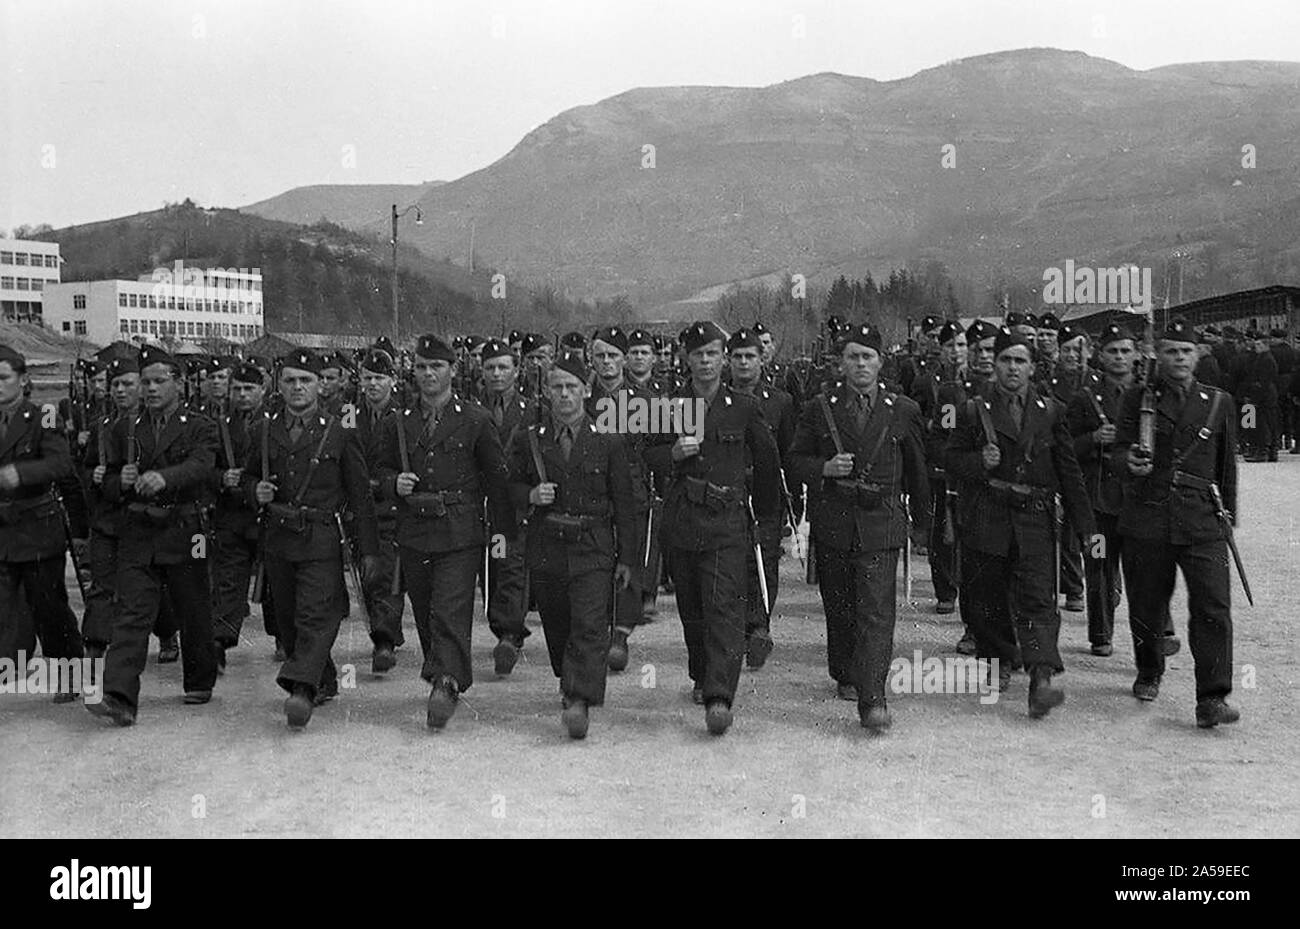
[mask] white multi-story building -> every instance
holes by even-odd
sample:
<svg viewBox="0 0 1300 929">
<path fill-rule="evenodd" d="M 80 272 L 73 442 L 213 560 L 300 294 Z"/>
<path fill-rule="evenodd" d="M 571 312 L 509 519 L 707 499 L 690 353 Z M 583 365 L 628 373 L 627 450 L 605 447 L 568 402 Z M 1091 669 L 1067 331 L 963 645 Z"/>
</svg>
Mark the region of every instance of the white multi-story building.
<svg viewBox="0 0 1300 929">
<path fill-rule="evenodd" d="M 179 340 L 223 339 L 235 343 L 250 341 L 264 334 L 262 276 L 259 270 L 183 268 L 178 261 L 174 269 L 159 269 L 136 280 L 77 281 L 47 287 L 44 299 L 44 318 L 46 327 L 71 336 L 82 336 L 95 343 L 106 344 L 118 338 L 144 340 L 169 336 Z"/>
<path fill-rule="evenodd" d="M 60 247 L 58 243 L 26 240 L 0 239 L 0 316 L 9 321 L 42 322 L 43 300 L 46 289 L 60 282 Z"/>
</svg>

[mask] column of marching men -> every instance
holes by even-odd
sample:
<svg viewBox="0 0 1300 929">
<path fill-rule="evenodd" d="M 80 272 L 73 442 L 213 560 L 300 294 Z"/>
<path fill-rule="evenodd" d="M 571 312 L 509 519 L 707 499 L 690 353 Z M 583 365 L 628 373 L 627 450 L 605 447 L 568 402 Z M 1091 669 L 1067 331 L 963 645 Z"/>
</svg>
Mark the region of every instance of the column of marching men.
<svg viewBox="0 0 1300 929">
<path fill-rule="evenodd" d="M 1085 612 L 1092 655 L 1113 654 L 1116 607 L 1126 593 L 1139 701 L 1156 700 L 1167 657 L 1180 649 L 1169 607 L 1178 569 L 1189 588 L 1188 633 L 1196 671 L 1196 720 L 1203 728 L 1234 721 L 1228 551 L 1236 508 L 1237 405 L 1204 368 L 1210 336 L 1177 319 L 1145 342 L 1113 324 L 1095 340 L 1052 317 L 1010 313 L 1002 325 L 923 319 L 914 348 L 886 354 L 876 327 L 830 318 L 816 357 L 777 363 L 774 336 L 759 324 L 727 334 L 711 321 L 692 324 L 674 339 L 611 327 L 555 341 L 516 331 L 507 339 L 421 337 L 407 354 L 384 338 L 356 356 L 292 349 L 277 360 L 218 358 L 188 364 L 158 347 L 109 346 L 87 370 L 87 391 L 53 411 L 28 399 L 25 358 L 0 345 L 0 657 L 41 649 L 46 658 L 103 658 L 100 698 L 86 708 L 121 726 L 135 722 L 151 633 L 160 637 L 159 661 L 181 660 L 184 703 L 207 704 L 255 602 L 274 641 L 288 726 L 301 729 L 340 689 L 331 651 L 354 595 L 371 637 L 374 675 L 396 668 L 408 598 L 418 634 L 430 729 L 445 728 L 474 679 L 471 652 L 476 587 L 483 590 L 497 676 L 511 675 L 530 634 L 525 616 L 537 610 L 568 733 L 582 739 L 605 696 L 607 674 L 627 668 L 636 628 L 654 618 L 660 591 L 676 596 L 694 697 L 712 734 L 730 728 L 742 665 L 761 670 L 782 636 L 773 626 L 784 537 L 799 550 L 801 518 L 808 516 L 806 580 L 817 585 L 825 612 L 828 670 L 838 697 L 857 703 L 861 725 L 879 733 L 893 724 L 886 691 L 894 644 L 900 568 L 914 539 L 929 561 L 937 615 L 959 614 L 955 651 L 978 658 L 988 686 L 1006 692 L 1023 669 L 1029 715 L 1040 718 L 1063 703 L 1060 610 Z M 602 426 L 604 412 L 659 398 L 703 410 L 699 427 L 648 431 Z M 70 550 L 85 588 L 81 629 L 68 601 L 63 569 Z"/>
</svg>

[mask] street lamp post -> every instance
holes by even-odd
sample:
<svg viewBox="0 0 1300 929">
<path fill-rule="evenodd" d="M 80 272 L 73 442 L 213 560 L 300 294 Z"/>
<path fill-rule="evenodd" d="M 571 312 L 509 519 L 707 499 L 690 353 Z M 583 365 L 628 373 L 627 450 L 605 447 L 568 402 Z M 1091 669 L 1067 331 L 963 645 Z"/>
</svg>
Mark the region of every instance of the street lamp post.
<svg viewBox="0 0 1300 929">
<path fill-rule="evenodd" d="M 418 205 L 411 205 L 399 212 L 397 204 L 393 203 L 391 213 L 392 231 L 391 236 L 392 258 L 391 285 L 392 315 L 392 339 L 395 349 L 399 344 L 398 247 L 398 221 L 401 217 L 414 210 L 416 214 L 416 225 L 422 225 L 422 211 Z"/>
</svg>

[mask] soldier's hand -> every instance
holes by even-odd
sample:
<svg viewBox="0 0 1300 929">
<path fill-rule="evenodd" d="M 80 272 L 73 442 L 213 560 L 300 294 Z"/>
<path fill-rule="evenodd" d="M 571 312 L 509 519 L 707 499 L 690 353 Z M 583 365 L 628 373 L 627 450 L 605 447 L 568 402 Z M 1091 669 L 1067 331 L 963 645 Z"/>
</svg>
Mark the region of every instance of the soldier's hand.
<svg viewBox="0 0 1300 929">
<path fill-rule="evenodd" d="M 89 431 L 83 430 L 77 434 L 77 445 L 84 448 L 88 443 L 90 435 Z"/>
<path fill-rule="evenodd" d="M 20 480 L 16 466 L 12 463 L 0 468 L 0 489 L 7 490 L 17 489 L 20 484 Z"/>
<path fill-rule="evenodd" d="M 106 465 L 100 464 L 92 471 L 92 483 L 96 485 L 102 485 L 105 477 L 107 469 Z"/>
<path fill-rule="evenodd" d="M 225 471 L 223 475 L 223 486 L 228 489 L 237 489 L 241 483 L 243 472 L 243 468 L 236 468 Z"/>
<path fill-rule="evenodd" d="M 554 482 L 546 482 L 536 486 L 530 491 L 529 498 L 530 504 L 546 506 L 551 505 L 555 502 L 557 486 Z"/>
<path fill-rule="evenodd" d="M 1127 465 L 1130 472 L 1138 476 L 1145 476 L 1150 474 L 1153 469 L 1153 459 L 1150 455 L 1144 454 L 1136 446 L 1129 449 L 1127 460 Z"/>
<path fill-rule="evenodd" d="M 88 540 L 84 538 L 75 538 L 71 540 L 72 542 L 72 551 L 76 564 L 85 566 L 88 561 Z"/>
<path fill-rule="evenodd" d="M 139 476 L 139 472 L 138 465 L 134 464 L 123 465 L 120 475 L 121 479 L 121 483 L 124 488 L 130 488 L 134 486 Z"/>
<path fill-rule="evenodd" d="M 405 497 L 413 493 L 416 485 L 419 481 L 419 476 L 411 472 L 402 472 L 397 475 L 395 487 L 398 496 Z"/>
<path fill-rule="evenodd" d="M 679 462 L 691 457 L 698 455 L 700 451 L 700 440 L 694 436 L 682 436 L 674 443 L 671 453 L 672 461 Z"/>
<path fill-rule="evenodd" d="M 363 583 L 367 587 L 373 586 L 380 578 L 381 568 L 378 556 L 374 555 L 365 555 L 361 557 L 360 571 Z"/>
<path fill-rule="evenodd" d="M 982 458 L 983 464 L 986 470 L 992 470 L 1000 464 L 1001 460 L 1000 450 L 998 446 L 989 444 L 983 447 L 982 452 Z"/>
<path fill-rule="evenodd" d="M 633 577 L 633 569 L 628 565 L 620 563 L 616 565 L 615 576 L 617 585 L 620 590 L 625 590 L 630 587 Z"/>
<path fill-rule="evenodd" d="M 1093 432 L 1093 440 L 1099 444 L 1109 444 L 1115 441 L 1117 434 L 1117 428 L 1112 424 L 1107 424 L 1101 426 Z"/>
<path fill-rule="evenodd" d="M 255 498 L 259 505 L 265 505 L 274 501 L 275 495 L 277 489 L 276 485 L 270 482 L 264 480 L 258 482 L 255 488 Z"/>
<path fill-rule="evenodd" d="M 164 490 L 167 482 L 158 471 L 151 470 L 141 475 L 136 482 L 136 490 L 138 494 L 148 497 L 154 496 Z"/>
<path fill-rule="evenodd" d="M 854 453 L 840 453 L 823 463 L 823 476 L 830 478 L 846 478 L 852 473 L 854 458 Z"/>
</svg>

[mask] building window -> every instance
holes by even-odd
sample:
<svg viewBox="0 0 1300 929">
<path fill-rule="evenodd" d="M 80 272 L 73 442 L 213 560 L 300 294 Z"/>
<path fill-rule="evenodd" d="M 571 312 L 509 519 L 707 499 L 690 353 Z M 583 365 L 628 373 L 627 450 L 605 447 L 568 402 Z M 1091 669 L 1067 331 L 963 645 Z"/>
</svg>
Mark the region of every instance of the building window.
<svg viewBox="0 0 1300 929">
<path fill-rule="evenodd" d="M 176 309 L 176 304 L 175 297 L 171 296 L 166 299 L 166 304 L 168 309 Z"/>
<path fill-rule="evenodd" d="M 128 305 L 127 295 L 123 293 L 119 293 L 119 307 L 127 307 Z"/>
<path fill-rule="evenodd" d="M 83 320 L 79 320 L 74 322 L 74 330 L 76 335 L 83 336 L 87 334 L 87 323 Z"/>
<path fill-rule="evenodd" d="M 16 279 L 16 290 L 29 290 L 29 279 L 27 278 L 20 277 Z"/>
<path fill-rule="evenodd" d="M 26 266 L 28 263 L 28 253 L 15 252 L 14 257 L 14 265 Z"/>
<path fill-rule="evenodd" d="M 62 321 L 62 331 L 66 333 L 71 330 L 71 323 L 68 321 Z"/>
<path fill-rule="evenodd" d="M 148 308 L 157 309 L 157 304 L 156 299 L 154 295 L 150 294 L 147 299 Z"/>
<path fill-rule="evenodd" d="M 44 263 L 46 268 L 58 268 L 58 257 L 55 255 L 46 255 Z"/>
<path fill-rule="evenodd" d="M 86 309 L 86 295 L 82 294 L 74 295 L 73 303 L 74 309 L 82 310 Z"/>
<path fill-rule="evenodd" d="M 128 294 L 129 307 L 134 308 L 138 308 L 138 300 L 136 294 Z"/>
<path fill-rule="evenodd" d="M 38 278 L 33 278 L 31 281 L 31 290 L 36 291 L 43 291 L 44 279 Z"/>
<path fill-rule="evenodd" d="M 158 335 L 158 324 L 157 320 L 149 320 L 148 323 L 149 332 L 154 335 Z"/>
<path fill-rule="evenodd" d="M 12 265 L 14 262 L 14 253 L 10 251 L 0 251 L 0 264 Z"/>
<path fill-rule="evenodd" d="M 129 321 L 123 318 L 120 322 L 120 331 L 123 333 L 128 333 L 130 330 Z"/>
<path fill-rule="evenodd" d="M 129 332 L 134 334 L 138 332 L 138 321 L 133 318 L 126 321 L 126 324 L 129 324 Z"/>
<path fill-rule="evenodd" d="M 6 289 L 10 290 L 14 289 L 14 278 L 9 276 L 0 277 L 0 289 Z"/>
</svg>

